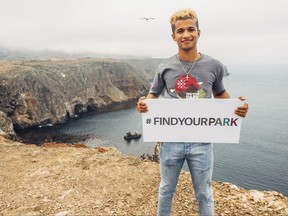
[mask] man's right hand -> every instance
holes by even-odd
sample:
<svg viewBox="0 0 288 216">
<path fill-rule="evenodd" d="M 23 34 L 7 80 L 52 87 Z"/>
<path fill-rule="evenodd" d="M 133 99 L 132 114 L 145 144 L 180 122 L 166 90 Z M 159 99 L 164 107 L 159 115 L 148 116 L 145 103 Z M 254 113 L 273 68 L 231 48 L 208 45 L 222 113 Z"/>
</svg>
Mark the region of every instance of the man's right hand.
<svg viewBox="0 0 288 216">
<path fill-rule="evenodd" d="M 137 103 L 137 107 L 136 107 L 138 111 L 138 112 L 143 113 L 147 112 L 148 110 L 148 105 L 147 107 L 146 103 L 143 102 L 143 100 L 148 99 L 157 99 L 157 95 L 156 97 L 153 93 L 149 93 L 146 97 L 144 96 L 143 96 L 140 98 L 139 99 Z"/>
<path fill-rule="evenodd" d="M 139 99 L 137 103 L 137 107 L 136 107 L 138 112 L 140 113 L 144 113 L 148 111 L 148 109 L 147 105 L 142 101 L 146 99 L 146 98 L 147 97 L 143 96 L 140 98 Z"/>
</svg>

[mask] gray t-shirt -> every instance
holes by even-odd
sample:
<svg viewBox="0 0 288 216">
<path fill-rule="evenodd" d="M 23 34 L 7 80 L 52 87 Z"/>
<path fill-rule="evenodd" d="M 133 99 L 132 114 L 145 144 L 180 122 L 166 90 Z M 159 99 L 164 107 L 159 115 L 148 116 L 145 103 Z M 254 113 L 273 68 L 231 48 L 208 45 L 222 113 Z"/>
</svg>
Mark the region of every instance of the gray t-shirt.
<svg viewBox="0 0 288 216">
<path fill-rule="evenodd" d="M 165 98 L 211 98 L 213 92 L 217 95 L 222 93 L 225 89 L 223 83 L 223 78 L 226 68 L 221 62 L 205 54 L 201 54 L 201 57 L 196 62 L 189 74 L 189 76 L 186 74 L 189 70 L 193 64 L 193 62 L 187 62 L 181 61 L 180 65 L 177 55 L 171 57 L 162 61 L 159 65 L 156 72 L 153 83 L 150 89 L 150 93 L 152 93 L 157 96 L 157 97 L 161 95 Z M 185 71 L 183 70 L 182 66 L 184 67 Z"/>
</svg>

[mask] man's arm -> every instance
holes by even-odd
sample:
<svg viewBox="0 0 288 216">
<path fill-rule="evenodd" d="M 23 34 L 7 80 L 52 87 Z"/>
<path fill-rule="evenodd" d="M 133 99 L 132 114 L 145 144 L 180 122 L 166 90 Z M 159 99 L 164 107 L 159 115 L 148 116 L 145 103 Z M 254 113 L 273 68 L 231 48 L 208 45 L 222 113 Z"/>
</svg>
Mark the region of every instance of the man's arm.
<svg viewBox="0 0 288 216">
<path fill-rule="evenodd" d="M 217 95 L 214 91 L 214 94 L 213 92 L 214 98 L 222 98 L 224 99 L 227 98 L 225 99 L 229 98 L 230 98 L 230 97 L 227 91 L 225 89 L 224 91 Z"/>
<path fill-rule="evenodd" d="M 143 100 L 148 99 L 157 99 L 157 96 L 153 95 L 155 94 L 149 93 L 146 97 L 144 96 L 139 99 L 137 103 L 137 107 L 136 107 L 138 111 L 138 112 L 143 113 L 148 111 L 148 107 L 147 106 L 143 101 Z"/>
<path fill-rule="evenodd" d="M 145 99 L 157 99 L 158 97 L 151 93 L 149 93 L 146 97 Z"/>
<path fill-rule="evenodd" d="M 239 116 L 242 117 L 246 117 L 248 110 L 248 104 L 246 103 L 244 103 L 243 106 L 237 107 L 237 108 L 234 113 Z M 227 91 L 225 89 L 221 94 L 217 95 L 214 92 L 213 94 L 215 98 L 220 98 L 221 100 L 221 98 L 225 99 L 230 98 L 230 97 Z M 243 101 L 246 99 L 242 96 L 240 96 L 239 99 Z"/>
</svg>

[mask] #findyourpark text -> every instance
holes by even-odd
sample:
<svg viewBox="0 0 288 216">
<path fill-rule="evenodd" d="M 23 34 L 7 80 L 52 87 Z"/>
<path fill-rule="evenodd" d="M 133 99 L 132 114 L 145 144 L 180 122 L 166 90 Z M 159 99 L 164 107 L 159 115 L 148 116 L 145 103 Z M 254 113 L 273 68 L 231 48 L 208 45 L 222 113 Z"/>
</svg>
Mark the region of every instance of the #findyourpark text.
<svg viewBox="0 0 288 216">
<path fill-rule="evenodd" d="M 243 105 L 243 101 L 236 99 L 203 99 L 195 100 L 185 99 L 181 100 L 161 99 L 145 99 L 145 102 L 149 108 L 148 112 L 142 114 L 142 118 L 143 138 L 144 142 L 153 142 L 157 141 L 170 142 L 194 142 L 205 143 L 209 142 L 216 143 L 239 143 L 240 134 L 242 122 L 242 118 L 238 116 L 234 113 L 235 108 Z"/>
<path fill-rule="evenodd" d="M 164 126 L 169 126 L 169 125 L 173 126 L 178 125 L 185 126 L 234 126 L 238 126 L 237 124 L 238 118 L 208 118 L 202 117 L 204 118 L 198 117 L 171 117 L 155 117 L 151 118 L 147 118 L 146 120 L 146 124 L 150 124 Z"/>
</svg>

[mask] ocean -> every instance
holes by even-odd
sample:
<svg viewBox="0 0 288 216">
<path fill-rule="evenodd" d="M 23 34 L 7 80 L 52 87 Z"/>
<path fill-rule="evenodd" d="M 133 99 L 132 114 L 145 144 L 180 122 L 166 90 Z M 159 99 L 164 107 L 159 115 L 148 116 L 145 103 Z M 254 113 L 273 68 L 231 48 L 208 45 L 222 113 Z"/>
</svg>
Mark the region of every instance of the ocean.
<svg viewBox="0 0 288 216">
<path fill-rule="evenodd" d="M 241 135 L 239 144 L 214 144 L 214 155 L 215 159 L 214 166 L 213 181 L 219 181 L 230 182 L 246 189 L 250 189 L 276 191 L 288 196 L 288 112 L 288 97 L 286 88 L 288 85 L 288 65 L 250 66 L 233 66 L 227 67 L 231 75 L 224 78 L 225 87 L 232 98 L 237 98 L 241 95 L 245 96 L 247 103 L 249 103 L 249 113 L 242 123 Z M 84 143 L 91 147 L 105 146 L 114 147 L 125 154 L 130 155 L 139 156 L 143 154 L 153 154 L 155 143 L 144 143 L 142 138 L 128 142 L 122 138 L 129 131 L 142 131 L 141 114 L 138 113 L 134 107 L 129 109 L 107 113 L 86 116 L 69 122 L 65 124 L 53 127 L 41 128 L 27 131 L 21 134 L 22 137 L 33 137 L 41 134 L 45 134 L 45 140 L 54 141 L 66 137 L 83 137 L 82 143 Z M 182 169 L 188 170 L 186 163 Z"/>
</svg>

